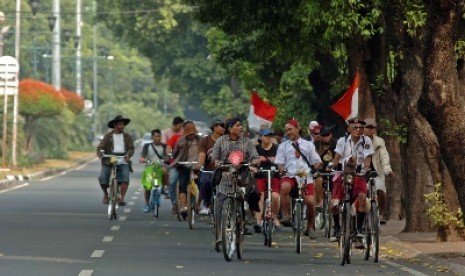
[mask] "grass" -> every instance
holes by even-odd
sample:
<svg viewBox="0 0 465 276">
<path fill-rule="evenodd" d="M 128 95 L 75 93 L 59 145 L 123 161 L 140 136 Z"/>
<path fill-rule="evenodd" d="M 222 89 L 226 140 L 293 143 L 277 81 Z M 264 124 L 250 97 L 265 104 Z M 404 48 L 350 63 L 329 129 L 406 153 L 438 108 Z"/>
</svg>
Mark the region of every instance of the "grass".
<svg viewBox="0 0 465 276">
<path fill-rule="evenodd" d="M 91 159 L 95 157 L 95 152 L 91 151 L 86 152 L 78 151 L 71 151 L 68 153 L 70 157 L 66 160 L 56 159 L 46 159 L 44 163 L 34 165 L 34 166 L 26 168 L 15 168 L 8 171 L 0 171 L 0 180 L 5 179 L 7 175 L 25 175 L 41 171 L 58 168 L 64 168 L 69 167 L 81 161 Z"/>
</svg>

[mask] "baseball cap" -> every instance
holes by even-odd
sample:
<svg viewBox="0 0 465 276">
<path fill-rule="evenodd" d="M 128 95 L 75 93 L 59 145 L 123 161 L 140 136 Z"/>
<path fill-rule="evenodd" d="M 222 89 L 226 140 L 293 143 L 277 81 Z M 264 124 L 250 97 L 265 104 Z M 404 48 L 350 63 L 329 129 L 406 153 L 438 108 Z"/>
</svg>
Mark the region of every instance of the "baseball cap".
<svg viewBox="0 0 465 276">
<path fill-rule="evenodd" d="M 351 124 L 355 123 L 359 123 L 363 125 L 367 124 L 366 123 L 366 122 L 358 118 L 353 118 L 347 121 L 349 122 L 347 123 Z"/>
<path fill-rule="evenodd" d="M 262 136 L 271 135 L 273 134 L 271 130 L 268 128 L 264 128 L 260 130 L 259 135 Z"/>
<path fill-rule="evenodd" d="M 312 130 L 321 128 L 321 127 L 317 121 L 311 121 L 309 124 L 309 129 Z"/>
<path fill-rule="evenodd" d="M 325 136 L 331 134 L 331 129 L 327 127 L 325 127 L 321 129 L 320 134 L 321 136 Z"/>
</svg>

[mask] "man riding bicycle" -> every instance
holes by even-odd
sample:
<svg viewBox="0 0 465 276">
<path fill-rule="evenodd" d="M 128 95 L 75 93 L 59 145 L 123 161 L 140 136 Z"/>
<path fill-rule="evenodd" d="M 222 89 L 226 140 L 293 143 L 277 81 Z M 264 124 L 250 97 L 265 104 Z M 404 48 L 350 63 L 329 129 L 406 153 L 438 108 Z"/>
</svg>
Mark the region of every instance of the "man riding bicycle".
<svg viewBox="0 0 465 276">
<path fill-rule="evenodd" d="M 282 176 L 280 186 L 280 193 L 282 217 L 281 224 L 286 227 L 292 226 L 290 213 L 291 199 L 291 191 L 297 186 L 296 173 L 300 170 L 311 170 L 311 165 L 316 169 L 321 169 L 322 163 L 313 143 L 300 137 L 300 131 L 301 130 L 298 120 L 288 120 L 285 126 L 285 132 L 288 140 L 279 145 L 275 161 Z M 314 187 L 311 172 L 307 177 L 307 185 L 303 192 L 304 202 L 307 207 L 307 226 L 304 234 L 308 236 L 312 239 L 316 239 L 315 229 L 314 220 L 315 222 L 314 197 Z"/>
<path fill-rule="evenodd" d="M 125 158 L 118 159 L 117 168 L 117 181 L 120 186 L 120 200 L 118 205 L 123 206 L 125 205 L 124 197 L 127 191 L 129 183 L 130 159 L 134 153 L 134 145 L 130 134 L 124 132 L 124 128 L 131 120 L 127 118 L 123 118 L 120 114 L 112 120 L 108 122 L 108 128 L 114 129 L 105 135 L 97 147 L 97 155 L 101 160 L 102 166 L 98 180 L 104 195 L 102 202 L 107 205 L 109 201 L 108 195 L 109 181 L 112 167 L 108 158 L 101 158 L 101 150 L 103 150 L 105 154 L 112 154 L 123 157 Z"/>
<path fill-rule="evenodd" d="M 355 166 L 357 174 L 354 179 L 351 198 L 353 203 L 352 208 L 356 213 L 357 221 L 356 226 L 357 236 L 360 236 L 366 214 L 370 209 L 370 201 L 366 198 L 367 190 L 367 185 L 365 180 L 361 175 L 371 170 L 371 158 L 374 152 L 373 149 L 372 140 L 367 136 L 363 135 L 365 121 L 355 118 L 348 121 L 349 125 L 348 129 L 349 135 L 339 138 L 335 151 L 336 154 L 333 160 L 334 166 L 337 166 L 341 161 L 343 170 L 347 162 Z M 342 175 L 338 175 L 333 182 L 332 202 L 333 208 L 333 214 L 335 229 L 330 241 L 336 241 L 341 228 L 339 220 L 339 215 L 338 204 L 343 200 L 344 192 Z"/>
</svg>

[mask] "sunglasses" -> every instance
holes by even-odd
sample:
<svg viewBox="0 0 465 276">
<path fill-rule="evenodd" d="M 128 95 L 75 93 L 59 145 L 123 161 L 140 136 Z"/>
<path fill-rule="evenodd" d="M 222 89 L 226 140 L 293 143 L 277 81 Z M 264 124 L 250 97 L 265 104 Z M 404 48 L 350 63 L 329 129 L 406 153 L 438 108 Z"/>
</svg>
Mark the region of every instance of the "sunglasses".
<svg viewBox="0 0 465 276">
<path fill-rule="evenodd" d="M 358 126 L 360 127 L 355 126 L 351 127 L 355 130 L 362 130 L 365 128 L 362 126 Z"/>
</svg>

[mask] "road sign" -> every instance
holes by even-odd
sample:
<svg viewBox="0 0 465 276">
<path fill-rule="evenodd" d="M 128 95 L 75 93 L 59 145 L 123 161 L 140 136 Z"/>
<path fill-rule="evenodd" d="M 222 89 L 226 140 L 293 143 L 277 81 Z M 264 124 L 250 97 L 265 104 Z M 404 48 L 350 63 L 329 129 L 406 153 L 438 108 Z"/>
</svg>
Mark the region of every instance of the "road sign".
<svg viewBox="0 0 465 276">
<path fill-rule="evenodd" d="M 19 65 L 17 61 L 14 57 L 8 56 L 2 56 L 0 59 L 0 95 L 4 95 L 5 93 L 8 95 L 13 95 L 17 94 L 18 88 L 18 79 Z"/>
</svg>

